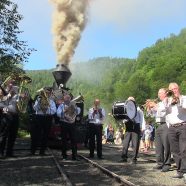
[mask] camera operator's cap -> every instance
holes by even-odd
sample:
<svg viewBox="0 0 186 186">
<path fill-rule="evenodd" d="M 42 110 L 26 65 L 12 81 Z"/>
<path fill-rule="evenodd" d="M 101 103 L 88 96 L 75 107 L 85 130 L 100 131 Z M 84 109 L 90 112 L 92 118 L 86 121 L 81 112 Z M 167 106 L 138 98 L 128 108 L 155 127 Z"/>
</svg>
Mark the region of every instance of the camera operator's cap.
<svg viewBox="0 0 186 186">
<path fill-rule="evenodd" d="M 135 98 L 131 96 L 130 97 L 129 96 L 127 100 L 130 100 L 135 101 Z"/>
</svg>

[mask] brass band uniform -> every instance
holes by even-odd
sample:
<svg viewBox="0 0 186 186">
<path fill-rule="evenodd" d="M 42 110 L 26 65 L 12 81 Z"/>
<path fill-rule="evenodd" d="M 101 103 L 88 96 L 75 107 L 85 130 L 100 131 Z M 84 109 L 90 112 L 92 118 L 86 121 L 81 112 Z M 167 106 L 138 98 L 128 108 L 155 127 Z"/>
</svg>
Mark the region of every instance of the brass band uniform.
<svg viewBox="0 0 186 186">
<path fill-rule="evenodd" d="M 181 95 L 180 93 L 179 86 L 175 83 L 170 83 L 169 86 L 169 90 L 173 91 L 173 96 L 167 99 L 166 111 L 167 113 L 166 117 L 166 121 L 169 126 L 168 135 L 170 143 L 171 148 L 171 152 L 176 163 L 177 169 L 177 174 L 172 178 L 184 178 L 184 182 L 186 183 L 186 96 Z"/>
<path fill-rule="evenodd" d="M 33 116 L 33 120 L 34 120 L 31 127 L 31 153 L 34 155 L 38 146 L 40 146 L 40 150 L 39 154 L 41 155 L 45 155 L 45 151 L 47 146 L 48 136 L 51 126 L 53 118 L 53 116 L 56 112 L 56 106 L 55 102 L 51 99 L 51 91 L 52 90 L 45 88 L 40 92 L 40 96 L 38 96 L 33 107 L 35 111 L 35 115 Z"/>
<path fill-rule="evenodd" d="M 4 89 L 0 86 L 0 156 L 3 157 L 4 155 L 4 150 L 5 146 L 4 148 L 5 143 L 2 141 L 4 140 L 6 135 L 7 135 L 8 130 L 8 126 L 6 120 L 5 113 L 3 113 L 3 108 L 6 107 L 6 103 L 5 105 L 6 99 L 6 93 Z"/>
<path fill-rule="evenodd" d="M 89 153 L 90 158 L 92 158 L 94 157 L 95 143 L 95 137 L 96 135 L 97 147 L 97 157 L 100 159 L 102 159 L 102 138 L 103 122 L 105 118 L 105 111 L 104 109 L 100 107 L 100 101 L 99 99 L 95 99 L 94 103 L 94 107 L 93 107 L 89 109 L 88 117 L 89 121 L 89 137 L 90 137 L 89 141 L 89 145 L 90 155 Z"/>
<path fill-rule="evenodd" d="M 16 86 L 12 86 L 7 96 L 6 97 L 5 106 L 3 109 L 4 117 L 2 118 L 6 120 L 2 121 L 5 122 L 7 125 L 7 130 L 5 135 L 4 135 L 0 146 L 1 150 L 1 154 L 4 155 L 5 148 L 6 150 L 6 155 L 7 157 L 11 157 L 14 156 L 13 153 L 13 149 L 14 145 L 17 135 L 19 124 L 19 118 L 17 105 L 18 95 L 18 87 Z"/>
<path fill-rule="evenodd" d="M 132 162 L 136 164 L 138 152 L 139 151 L 140 139 L 141 131 L 145 129 L 145 121 L 143 112 L 138 106 L 137 109 L 137 113 L 133 120 L 127 119 L 129 120 L 125 123 L 126 127 L 126 131 L 124 136 L 122 152 L 121 159 L 122 157 L 121 162 L 127 162 L 128 156 L 128 150 L 130 143 L 130 141 L 132 141 L 133 149 L 133 153 Z M 134 101 L 136 100 L 132 97 L 129 97 L 128 100 L 130 100 Z"/>
<path fill-rule="evenodd" d="M 158 125 L 158 127 L 156 131 L 155 141 L 156 151 L 156 157 L 157 165 L 153 168 L 156 169 L 161 169 L 162 172 L 168 172 L 171 166 L 171 158 L 170 145 L 168 137 L 168 127 L 166 123 L 165 117 L 166 115 L 166 111 L 164 106 L 165 102 L 165 98 L 167 97 L 166 92 L 167 91 L 165 88 L 161 88 L 158 92 L 158 96 L 161 101 L 155 105 L 154 104 L 154 109 L 156 112 L 155 116 L 156 120 L 156 122 Z"/>
<path fill-rule="evenodd" d="M 68 137 L 70 140 L 71 144 L 72 156 L 72 160 L 76 160 L 77 156 L 77 149 L 76 140 L 75 123 L 75 119 L 77 114 L 77 107 L 74 101 L 71 101 L 71 96 L 67 94 L 66 96 L 65 94 L 62 103 L 58 106 L 57 113 L 58 118 L 59 116 L 61 128 L 62 146 L 62 153 L 63 159 L 67 159 Z"/>
</svg>

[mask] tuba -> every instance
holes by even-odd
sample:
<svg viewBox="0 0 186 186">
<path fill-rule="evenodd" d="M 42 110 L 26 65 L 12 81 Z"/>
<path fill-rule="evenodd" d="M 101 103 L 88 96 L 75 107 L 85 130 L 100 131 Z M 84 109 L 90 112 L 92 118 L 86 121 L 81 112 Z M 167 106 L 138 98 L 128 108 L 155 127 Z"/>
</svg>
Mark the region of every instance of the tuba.
<svg viewBox="0 0 186 186">
<path fill-rule="evenodd" d="M 64 118 L 71 123 L 75 122 L 75 119 L 77 114 L 76 107 L 77 109 L 76 104 L 74 101 L 71 101 L 69 105 L 67 106 L 65 106 L 64 113 Z"/>
<path fill-rule="evenodd" d="M 80 95 L 76 97 L 71 101 L 78 102 L 84 102 L 84 98 L 83 95 L 80 94 Z"/>
<path fill-rule="evenodd" d="M 45 88 L 42 88 L 40 89 L 36 92 L 40 93 L 40 97 L 39 95 L 40 101 L 39 100 L 40 104 L 40 108 L 42 111 L 42 112 L 46 114 L 47 110 L 50 105 L 50 101 L 47 95 L 46 90 Z"/>
<path fill-rule="evenodd" d="M 11 89 L 13 86 L 13 85 L 7 89 L 8 86 L 11 80 L 11 84 L 13 82 L 15 82 L 15 84 L 19 85 L 18 97 L 17 102 L 17 107 L 19 112 L 21 113 L 25 113 L 27 110 L 28 103 L 30 99 L 30 94 L 28 88 L 26 86 L 27 84 L 32 82 L 31 78 L 24 74 L 11 74 L 11 75 L 7 77 L 3 83 L 1 85 L 2 88 L 7 95 Z"/>
<path fill-rule="evenodd" d="M 30 94 L 28 88 L 27 89 L 26 85 L 32 82 L 31 78 L 25 75 L 19 75 L 17 79 L 19 82 L 20 86 L 18 94 L 17 106 L 20 113 L 26 113 L 28 105 L 28 103 L 30 99 Z"/>
</svg>

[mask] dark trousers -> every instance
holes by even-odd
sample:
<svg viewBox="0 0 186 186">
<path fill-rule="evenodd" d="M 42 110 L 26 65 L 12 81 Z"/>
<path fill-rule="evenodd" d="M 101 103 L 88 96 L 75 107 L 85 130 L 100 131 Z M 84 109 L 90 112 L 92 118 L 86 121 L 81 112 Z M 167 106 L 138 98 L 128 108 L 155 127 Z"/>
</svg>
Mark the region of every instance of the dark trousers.
<svg viewBox="0 0 186 186">
<path fill-rule="evenodd" d="M 47 146 L 48 136 L 51 127 L 53 116 L 49 115 L 33 115 L 33 117 L 31 125 L 31 153 L 34 154 L 39 146 L 40 146 L 40 154 L 44 154 Z"/>
<path fill-rule="evenodd" d="M 89 143 L 90 134 L 89 133 L 89 126 L 87 124 L 86 129 L 85 138 L 84 143 L 85 147 L 87 147 Z"/>
<path fill-rule="evenodd" d="M 156 148 L 156 156 L 157 164 L 162 166 L 166 165 L 170 166 L 171 165 L 170 160 L 171 158 L 170 145 L 168 137 L 168 127 L 166 123 L 164 124 L 160 124 L 157 129 L 156 132 L 155 142 Z"/>
<path fill-rule="evenodd" d="M 89 142 L 90 156 L 92 157 L 94 156 L 95 144 L 95 138 L 96 136 L 97 146 L 97 155 L 99 158 L 102 157 L 102 133 L 103 127 L 100 123 L 100 125 L 92 124 L 90 122 L 89 127 L 89 138 L 90 136 Z"/>
<path fill-rule="evenodd" d="M 126 128 L 126 131 L 124 137 L 123 144 L 122 153 L 121 157 L 126 159 L 128 158 L 128 150 L 130 143 L 131 140 L 133 147 L 133 155 L 132 160 L 135 161 L 137 160 L 138 150 L 139 152 L 140 138 L 141 131 L 140 129 L 140 125 L 138 124 L 134 124 L 132 128 L 130 127 L 131 128 Z"/>
<path fill-rule="evenodd" d="M 0 155 L 3 156 L 4 154 L 5 149 L 6 145 L 6 141 L 8 136 L 8 132 L 9 126 L 7 120 L 4 113 L 3 115 L 2 113 L 0 120 Z"/>
<path fill-rule="evenodd" d="M 71 143 L 72 157 L 72 158 L 76 158 L 77 154 L 77 148 L 76 139 L 75 124 L 73 123 L 61 122 L 61 126 L 62 148 L 62 155 L 65 159 L 67 156 L 68 141 L 68 137 Z"/>
<path fill-rule="evenodd" d="M 168 131 L 168 135 L 170 143 L 171 151 L 172 153 L 177 166 L 177 170 L 181 172 L 186 173 L 186 125 L 181 125 L 183 126 L 174 127 L 170 126 Z"/>
<path fill-rule="evenodd" d="M 4 114 L 2 120 L 1 119 L 1 124 L 5 126 L 3 133 L 2 132 L 2 137 L 0 145 L 0 151 L 1 155 L 5 155 L 4 154 L 6 148 L 6 156 L 12 156 L 13 154 L 13 149 L 17 135 L 19 124 L 19 118 L 18 114 Z"/>
</svg>

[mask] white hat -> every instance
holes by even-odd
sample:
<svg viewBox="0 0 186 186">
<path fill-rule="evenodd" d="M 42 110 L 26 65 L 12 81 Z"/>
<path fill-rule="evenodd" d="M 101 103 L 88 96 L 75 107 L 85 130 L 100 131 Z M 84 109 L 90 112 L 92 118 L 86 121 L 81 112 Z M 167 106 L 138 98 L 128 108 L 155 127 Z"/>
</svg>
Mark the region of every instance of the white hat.
<svg viewBox="0 0 186 186">
<path fill-rule="evenodd" d="M 129 96 L 127 100 L 130 100 L 135 101 L 135 98 L 131 96 L 130 97 Z"/>
</svg>

